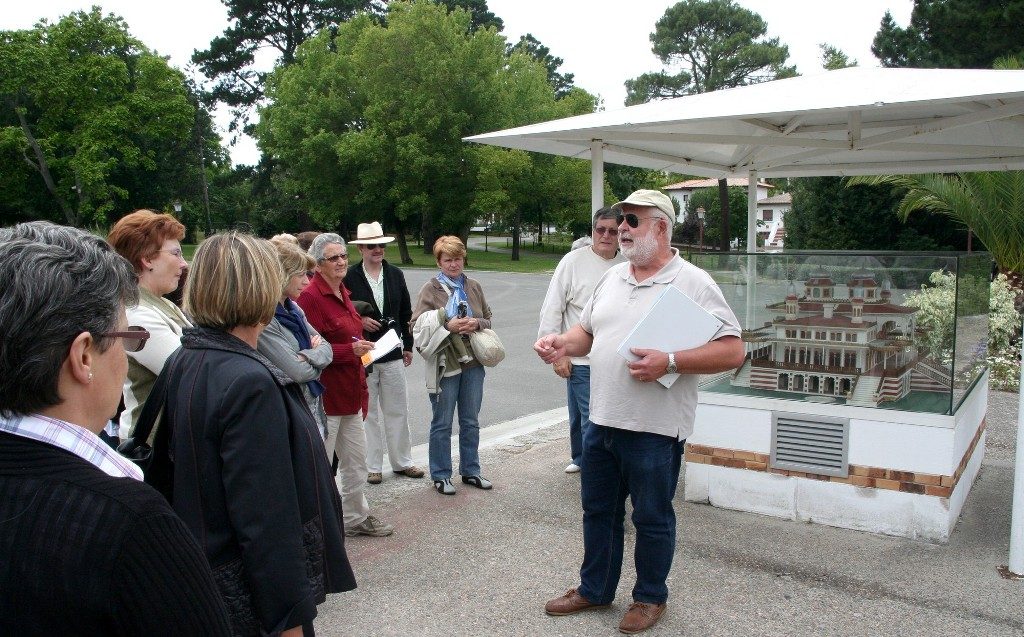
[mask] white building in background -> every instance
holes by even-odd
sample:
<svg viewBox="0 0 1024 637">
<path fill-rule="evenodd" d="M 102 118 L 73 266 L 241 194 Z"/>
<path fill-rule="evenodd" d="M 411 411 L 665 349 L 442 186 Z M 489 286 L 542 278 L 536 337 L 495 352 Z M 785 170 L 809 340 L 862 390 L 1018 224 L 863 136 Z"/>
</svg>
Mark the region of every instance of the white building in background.
<svg viewBox="0 0 1024 637">
<path fill-rule="evenodd" d="M 685 219 L 685 215 L 689 199 L 696 190 L 710 188 L 718 188 L 718 179 L 693 179 L 661 187 L 661 190 L 677 201 L 681 212 L 676 222 L 682 223 Z M 757 201 L 767 198 L 769 189 L 775 187 L 764 181 L 759 181 L 757 185 Z M 741 187 L 745 189 L 748 187 L 748 178 L 727 178 L 727 186 L 732 187 Z"/>
<path fill-rule="evenodd" d="M 757 205 L 758 234 L 762 241 L 762 245 L 769 250 L 775 248 L 780 249 L 784 247 L 785 232 L 784 217 L 791 208 L 792 202 L 792 196 L 788 193 L 782 193 L 758 200 Z"/>
</svg>

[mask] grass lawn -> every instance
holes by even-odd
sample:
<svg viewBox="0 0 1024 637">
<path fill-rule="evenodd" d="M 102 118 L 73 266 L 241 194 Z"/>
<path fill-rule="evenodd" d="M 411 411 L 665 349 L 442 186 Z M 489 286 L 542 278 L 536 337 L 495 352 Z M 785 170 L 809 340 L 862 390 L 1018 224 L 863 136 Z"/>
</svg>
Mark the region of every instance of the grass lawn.
<svg viewBox="0 0 1024 637">
<path fill-rule="evenodd" d="M 512 261 L 510 254 L 472 248 L 469 249 L 467 270 L 481 270 L 532 273 L 553 271 L 563 254 L 562 252 L 539 252 L 526 248 L 520 249 L 520 261 Z M 411 257 L 415 263 L 411 265 L 403 265 L 399 263 L 397 246 L 388 249 L 388 260 L 399 267 L 424 268 L 437 268 L 432 255 L 423 254 L 420 246 L 410 243 L 409 247 Z M 192 244 L 182 244 L 183 257 L 190 262 L 198 245 Z M 350 244 L 348 248 L 350 263 L 356 263 L 361 259 L 357 247 Z M 545 246 L 548 251 L 551 247 Z"/>
</svg>

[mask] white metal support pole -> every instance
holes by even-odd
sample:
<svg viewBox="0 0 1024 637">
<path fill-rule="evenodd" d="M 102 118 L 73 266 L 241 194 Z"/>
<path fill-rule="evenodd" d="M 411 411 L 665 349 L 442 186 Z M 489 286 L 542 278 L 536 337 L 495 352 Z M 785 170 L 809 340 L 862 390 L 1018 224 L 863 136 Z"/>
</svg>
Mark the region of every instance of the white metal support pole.
<svg viewBox="0 0 1024 637">
<path fill-rule="evenodd" d="M 591 182 L 592 214 L 604 206 L 604 189 L 603 144 L 603 140 L 591 140 Z"/>
<path fill-rule="evenodd" d="M 1013 574 L 1024 575 L 1024 363 L 1021 367 L 1021 383 L 1019 387 L 1018 418 L 1016 449 L 1014 471 L 1014 489 L 1012 503 L 1012 508 L 1009 559 L 1008 568 Z M 1022 338 L 1021 358 L 1024 362 L 1024 338 Z"/>
<path fill-rule="evenodd" d="M 757 192 L 758 172 L 750 169 L 748 176 L 747 229 L 747 251 L 749 255 L 747 261 L 746 315 L 744 329 L 754 329 L 754 310 L 756 275 L 756 258 L 753 254 L 757 252 L 756 234 Z"/>
</svg>

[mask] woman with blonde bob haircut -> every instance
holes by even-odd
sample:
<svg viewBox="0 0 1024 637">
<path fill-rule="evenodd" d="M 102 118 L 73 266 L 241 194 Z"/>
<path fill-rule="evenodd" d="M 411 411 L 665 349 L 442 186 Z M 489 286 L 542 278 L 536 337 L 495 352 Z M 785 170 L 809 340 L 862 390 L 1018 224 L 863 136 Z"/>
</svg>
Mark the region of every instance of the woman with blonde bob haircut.
<svg viewBox="0 0 1024 637">
<path fill-rule="evenodd" d="M 285 274 L 285 283 L 272 320 L 259 336 L 257 349 L 302 388 L 302 393 L 319 426 L 322 435 L 326 435 L 326 417 L 322 397 L 325 388 L 319 381 L 321 373 L 333 360 L 332 346 L 307 321 L 304 311 L 295 303 L 302 291 L 309 283 L 308 271 L 316 267 L 315 259 L 295 245 L 275 237 L 270 240 L 276 248 L 278 257 Z"/>
<path fill-rule="evenodd" d="M 185 291 L 185 306 L 197 325 L 183 331 L 181 350 L 168 362 L 164 424 L 171 427 L 170 450 L 175 463 L 172 506 L 201 543 L 228 608 L 235 635 L 282 634 L 287 636 L 312 634 L 312 621 L 327 593 L 351 590 L 356 586 L 345 550 L 340 498 L 315 420 L 306 405 L 299 386 L 257 350 L 259 337 L 273 317 L 284 286 L 284 275 L 276 250 L 268 241 L 234 232 L 210 237 L 197 249 Z"/>
<path fill-rule="evenodd" d="M 456 490 L 452 483 L 451 434 L 456 407 L 459 415 L 459 458 L 462 483 L 484 490 L 492 489 L 492 482 L 482 477 L 479 461 L 479 413 L 482 403 L 485 369 L 473 355 L 468 336 L 478 330 L 490 328 L 492 313 L 479 283 L 464 274 L 466 247 L 457 236 L 442 236 L 434 243 L 433 250 L 440 271 L 421 288 L 412 313 L 413 334 L 416 348 L 426 360 L 426 384 L 432 411 L 428 448 L 431 478 L 438 493 L 454 496 Z"/>
</svg>

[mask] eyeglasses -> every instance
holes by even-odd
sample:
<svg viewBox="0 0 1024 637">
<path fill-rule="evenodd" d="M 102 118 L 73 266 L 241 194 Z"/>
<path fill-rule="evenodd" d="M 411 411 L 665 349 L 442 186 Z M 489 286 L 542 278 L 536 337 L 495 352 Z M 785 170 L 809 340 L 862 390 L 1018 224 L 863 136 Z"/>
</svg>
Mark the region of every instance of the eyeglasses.
<svg viewBox="0 0 1024 637">
<path fill-rule="evenodd" d="M 164 252 L 168 253 L 177 258 L 182 259 L 183 257 L 183 251 L 180 248 L 172 250 L 167 250 L 161 249 L 157 252 Z"/>
<path fill-rule="evenodd" d="M 109 332 L 98 334 L 103 338 L 122 338 L 124 349 L 128 352 L 137 352 L 142 350 L 151 335 L 145 328 L 137 326 L 129 326 L 126 331 Z"/>
<path fill-rule="evenodd" d="M 367 250 L 380 249 L 384 249 L 386 248 L 386 244 L 362 244 Z"/>
<path fill-rule="evenodd" d="M 625 220 L 628 226 L 632 228 L 637 228 L 642 221 L 663 218 L 659 215 L 640 218 L 636 214 L 630 213 L 623 214 L 618 212 L 615 217 L 617 225 L 621 225 L 622 221 Z"/>
<path fill-rule="evenodd" d="M 618 228 L 596 227 L 594 229 L 594 233 L 602 236 L 606 234 L 610 236 L 614 237 L 618 235 Z"/>
<path fill-rule="evenodd" d="M 347 253 L 342 253 L 329 257 L 324 257 L 321 261 L 328 261 L 332 263 L 336 263 L 340 260 L 348 260 L 348 256 Z"/>
</svg>

